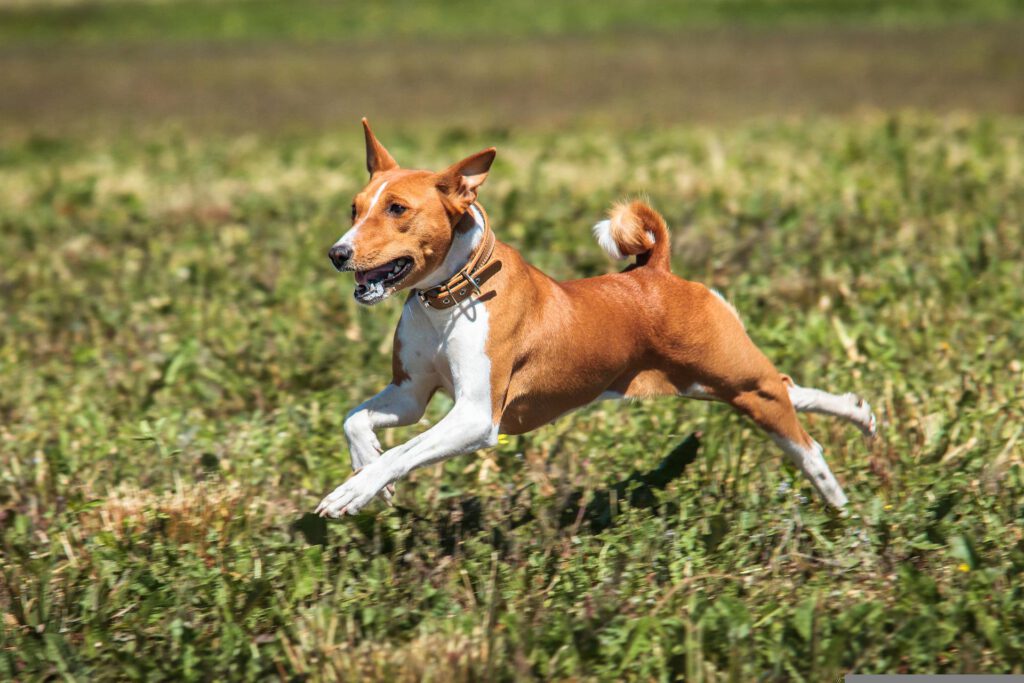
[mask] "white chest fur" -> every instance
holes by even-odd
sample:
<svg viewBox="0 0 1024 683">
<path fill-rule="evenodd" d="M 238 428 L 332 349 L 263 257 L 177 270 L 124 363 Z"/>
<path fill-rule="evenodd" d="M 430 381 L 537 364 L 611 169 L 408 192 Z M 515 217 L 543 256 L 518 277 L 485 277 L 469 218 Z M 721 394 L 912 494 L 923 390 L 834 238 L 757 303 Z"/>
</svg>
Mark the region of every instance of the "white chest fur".
<svg viewBox="0 0 1024 683">
<path fill-rule="evenodd" d="M 418 298 L 414 297 L 407 302 L 400 329 L 400 340 L 402 344 L 402 357 L 411 356 L 410 360 L 429 359 L 444 387 L 458 403 L 469 403 L 487 412 L 487 418 L 491 422 L 491 362 L 486 352 L 489 329 L 487 308 L 484 303 L 471 299 L 451 309 L 438 310 L 427 308 Z M 409 367 L 411 373 L 416 371 L 416 367 Z"/>
</svg>

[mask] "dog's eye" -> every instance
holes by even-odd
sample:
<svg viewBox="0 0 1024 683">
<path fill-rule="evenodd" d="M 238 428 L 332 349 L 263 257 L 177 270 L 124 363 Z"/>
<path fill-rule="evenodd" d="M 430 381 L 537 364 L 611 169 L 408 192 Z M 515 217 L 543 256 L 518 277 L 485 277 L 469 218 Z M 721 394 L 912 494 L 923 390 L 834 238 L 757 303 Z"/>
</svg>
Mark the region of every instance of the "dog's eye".
<svg viewBox="0 0 1024 683">
<path fill-rule="evenodd" d="M 400 204 L 392 202 L 388 207 L 387 212 L 391 215 L 397 217 L 402 215 L 408 208 Z"/>
<path fill-rule="evenodd" d="M 357 210 L 356 209 L 356 205 L 353 203 L 351 207 L 351 217 L 353 221 L 356 217 Z"/>
</svg>

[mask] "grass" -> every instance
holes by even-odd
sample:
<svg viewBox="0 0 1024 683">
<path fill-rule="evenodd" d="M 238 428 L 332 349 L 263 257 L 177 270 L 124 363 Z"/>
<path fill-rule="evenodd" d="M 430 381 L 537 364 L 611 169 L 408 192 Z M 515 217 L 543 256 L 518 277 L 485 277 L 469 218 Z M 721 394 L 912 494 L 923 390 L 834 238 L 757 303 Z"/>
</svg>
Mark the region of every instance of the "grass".
<svg viewBox="0 0 1024 683">
<path fill-rule="evenodd" d="M 828 513 L 767 439 L 722 406 L 670 400 L 594 406 L 488 452 L 420 471 L 398 486 L 397 508 L 375 506 L 357 518 L 327 525 L 307 512 L 350 471 L 340 428 L 345 411 L 386 383 L 398 303 L 363 311 L 351 301 L 351 281 L 330 269 L 324 250 L 344 229 L 349 198 L 364 180 L 359 129 L 300 135 L 197 135 L 168 127 L 90 138 L 50 134 L 12 138 L 0 151 L 0 534 L 0 678 L 418 680 L 607 679 L 717 681 L 824 681 L 848 672 L 1024 672 L 1024 470 L 1022 466 L 1024 125 L 1018 117 L 900 114 L 636 130 L 589 127 L 558 133 L 421 128 L 378 131 L 401 162 L 433 168 L 492 143 L 500 155 L 482 197 L 499 235 L 557 278 L 590 275 L 610 269 L 587 228 L 616 198 L 645 192 L 673 225 L 675 272 L 719 287 L 741 310 L 753 338 L 797 382 L 866 395 L 881 418 L 880 437 L 867 445 L 853 429 L 823 418 L 805 419 L 853 501 L 845 518 Z M 437 420 L 449 405 L 439 396 L 420 426 L 381 435 L 392 446 Z"/>
</svg>

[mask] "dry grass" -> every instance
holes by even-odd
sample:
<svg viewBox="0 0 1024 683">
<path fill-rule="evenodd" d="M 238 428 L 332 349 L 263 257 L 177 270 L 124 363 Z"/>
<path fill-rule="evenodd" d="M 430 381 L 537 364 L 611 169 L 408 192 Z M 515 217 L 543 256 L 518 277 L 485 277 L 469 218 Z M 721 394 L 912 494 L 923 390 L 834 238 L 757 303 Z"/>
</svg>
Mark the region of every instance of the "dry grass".
<svg viewBox="0 0 1024 683">
<path fill-rule="evenodd" d="M 264 500 L 254 498 L 251 491 L 245 491 L 236 483 L 228 484 L 200 482 L 188 482 L 178 479 L 172 492 L 158 493 L 130 484 L 121 485 L 102 498 L 100 506 L 88 508 L 79 514 L 74 532 L 84 537 L 97 532 L 107 532 L 118 541 L 150 533 L 156 533 L 177 544 L 191 543 L 201 550 L 207 543 L 213 530 L 225 542 L 229 542 L 231 527 L 238 524 L 262 526 L 270 519 L 295 513 L 292 506 L 270 505 Z"/>
<path fill-rule="evenodd" d="M 312 675 L 315 680 L 344 682 L 349 681 L 391 681 L 395 683 L 461 683 L 488 679 L 488 643 L 480 626 L 471 632 L 427 633 L 402 643 L 365 641 L 360 643 L 338 641 L 344 618 L 336 612 L 318 609 L 300 616 L 290 631 L 291 637 L 280 642 L 292 671 Z"/>
</svg>

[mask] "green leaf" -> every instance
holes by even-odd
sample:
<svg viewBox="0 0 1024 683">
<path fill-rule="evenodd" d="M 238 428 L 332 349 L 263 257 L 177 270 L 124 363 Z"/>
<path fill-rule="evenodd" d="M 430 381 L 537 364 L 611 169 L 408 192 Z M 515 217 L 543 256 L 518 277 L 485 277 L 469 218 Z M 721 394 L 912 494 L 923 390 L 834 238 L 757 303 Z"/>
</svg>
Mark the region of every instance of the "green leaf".
<svg viewBox="0 0 1024 683">
<path fill-rule="evenodd" d="M 950 551 L 953 557 L 958 559 L 967 565 L 969 569 L 973 571 L 980 566 L 980 559 L 975 549 L 972 541 L 965 535 L 959 534 L 951 538 L 950 545 Z"/>
<path fill-rule="evenodd" d="M 792 622 L 795 629 L 800 636 L 804 641 L 810 641 L 814 624 L 815 614 L 817 606 L 817 596 L 812 596 L 798 604 L 793 613 Z"/>
</svg>

